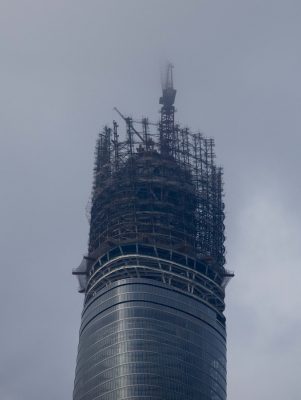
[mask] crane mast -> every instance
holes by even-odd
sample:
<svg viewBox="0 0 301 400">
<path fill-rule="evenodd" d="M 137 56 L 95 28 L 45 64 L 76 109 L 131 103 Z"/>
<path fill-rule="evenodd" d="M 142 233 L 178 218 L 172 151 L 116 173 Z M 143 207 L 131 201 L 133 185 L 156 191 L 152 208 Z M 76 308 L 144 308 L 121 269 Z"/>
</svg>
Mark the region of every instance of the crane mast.
<svg viewBox="0 0 301 400">
<path fill-rule="evenodd" d="M 162 84 L 162 95 L 160 98 L 159 102 L 162 106 L 161 108 L 160 133 L 160 142 L 161 152 L 164 154 L 172 155 L 173 153 L 172 145 L 175 132 L 174 117 L 175 110 L 174 103 L 176 95 L 176 91 L 173 86 L 173 66 L 170 62 L 167 66 L 165 78 Z"/>
</svg>

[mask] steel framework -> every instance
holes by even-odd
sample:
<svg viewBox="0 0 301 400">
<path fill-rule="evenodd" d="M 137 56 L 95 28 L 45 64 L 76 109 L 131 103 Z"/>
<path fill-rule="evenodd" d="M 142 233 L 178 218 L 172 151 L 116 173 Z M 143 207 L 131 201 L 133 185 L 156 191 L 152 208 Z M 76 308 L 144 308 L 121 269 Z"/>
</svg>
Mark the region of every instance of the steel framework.
<svg viewBox="0 0 301 400">
<path fill-rule="evenodd" d="M 73 272 L 79 276 L 80 284 L 80 291 L 86 292 L 88 278 L 91 274 L 91 267 L 97 259 L 111 250 L 125 244 L 143 244 L 190 255 L 208 265 L 227 281 L 233 274 L 224 269 L 225 255 L 224 214 L 222 168 L 215 165 L 214 140 L 203 136 L 200 132 L 194 133 L 188 128 L 175 124 L 175 113 L 174 102 L 177 91 L 173 88 L 172 69 L 170 65 L 160 99 L 161 109 L 161 118 L 159 123 L 150 123 L 147 118 L 137 121 L 125 116 L 116 108 L 117 112 L 125 122 L 125 131 L 120 135 L 118 123 L 114 120 L 112 126 L 105 126 L 98 136 L 95 151 L 94 180 L 89 212 L 90 220 L 89 250 L 81 265 Z"/>
<path fill-rule="evenodd" d="M 173 117 L 167 116 L 166 110 L 162 106 L 162 116 L 157 132 L 151 132 L 147 118 L 141 121 L 142 131 L 135 129 L 132 118 L 126 117 L 126 140 L 120 140 L 117 122 L 113 121 L 113 128 L 106 126 L 98 137 L 95 153 L 94 184 L 92 198 L 89 253 L 125 242 L 141 240 L 148 243 L 158 244 L 160 242 L 167 244 L 170 248 L 187 247 L 197 256 L 210 259 L 222 267 L 225 263 L 224 232 L 224 214 L 222 168 L 215 166 L 214 140 L 206 138 L 200 133 L 191 133 L 187 127 L 183 129 L 173 123 Z"/>
<path fill-rule="evenodd" d="M 98 136 L 95 151 L 94 181 L 89 211 L 90 228 L 88 253 L 73 273 L 79 277 L 80 289 L 85 295 L 81 326 L 73 396 L 73 400 L 108 400 L 141 398 L 174 400 L 195 399 L 226 400 L 226 350 L 225 287 L 233 274 L 225 269 L 223 181 L 223 171 L 215 164 L 214 141 L 175 123 L 175 102 L 176 91 L 173 87 L 172 69 L 169 65 L 161 99 L 161 117 L 158 123 L 150 123 L 147 118 L 136 121 L 116 110 L 125 123 L 125 129 L 121 132 L 116 121 L 110 126 L 105 126 Z"/>
</svg>

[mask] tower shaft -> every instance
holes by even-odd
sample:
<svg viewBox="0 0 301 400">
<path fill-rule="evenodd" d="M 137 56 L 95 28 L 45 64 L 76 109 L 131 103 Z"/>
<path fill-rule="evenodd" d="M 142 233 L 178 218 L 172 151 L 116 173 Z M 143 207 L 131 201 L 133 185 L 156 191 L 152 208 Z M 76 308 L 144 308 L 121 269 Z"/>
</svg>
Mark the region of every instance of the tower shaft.
<svg viewBox="0 0 301 400">
<path fill-rule="evenodd" d="M 85 295 L 80 334 L 73 400 L 115 400 L 119 399 L 172 400 L 226 400 L 226 329 L 224 312 L 225 285 L 232 275 L 224 268 L 224 215 L 222 169 L 215 166 L 214 141 L 175 125 L 174 116 L 175 112 L 174 103 L 176 92 L 173 86 L 172 67 L 169 65 L 163 87 L 161 119 L 154 133 L 150 129 L 151 124 L 145 117 L 141 122 L 141 133 L 134 120 L 119 113 L 126 123 L 123 141 L 115 121 L 112 128 L 106 127 L 100 134 L 96 146 L 89 243 L 89 250 L 82 263 L 74 272 L 79 278 L 80 290 Z"/>
</svg>

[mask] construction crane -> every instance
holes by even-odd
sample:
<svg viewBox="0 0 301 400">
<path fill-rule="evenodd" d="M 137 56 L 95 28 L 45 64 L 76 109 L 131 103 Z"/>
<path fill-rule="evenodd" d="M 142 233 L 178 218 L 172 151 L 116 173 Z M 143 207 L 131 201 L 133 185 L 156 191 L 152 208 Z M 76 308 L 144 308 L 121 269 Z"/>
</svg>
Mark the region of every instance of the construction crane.
<svg viewBox="0 0 301 400">
<path fill-rule="evenodd" d="M 133 131 L 140 139 L 145 146 L 145 150 L 153 149 L 154 143 L 148 132 L 148 126 L 151 125 L 158 127 L 160 123 L 156 123 L 148 122 L 150 121 L 146 118 L 142 118 L 142 120 L 140 121 L 133 120 L 133 119 L 129 117 L 125 117 L 118 109 L 117 107 L 114 107 L 114 109 L 125 122 L 126 122 L 128 130 L 129 140 L 131 144 L 132 142 L 132 138 L 131 131 Z M 134 127 L 132 122 L 140 124 L 143 126 L 143 131 L 142 136 Z"/>
<path fill-rule="evenodd" d="M 162 97 L 160 97 L 159 103 L 163 105 L 163 107 L 169 108 L 173 106 L 175 99 L 176 95 L 176 91 L 173 86 L 173 65 L 170 63 L 168 63 L 164 79 L 162 81 Z"/>
<path fill-rule="evenodd" d="M 118 107 L 114 107 L 114 109 L 126 123 L 130 129 L 132 129 L 135 134 L 140 138 L 140 140 L 144 141 L 144 139 L 141 135 L 134 127 L 132 124 L 134 122 L 130 117 L 126 117 L 116 108 Z"/>
<path fill-rule="evenodd" d="M 117 107 L 112 108 L 118 113 L 121 118 L 127 122 L 127 119 L 130 117 L 126 117 L 120 112 L 121 111 L 117 109 Z M 145 118 L 144 117 L 141 121 L 139 120 L 134 120 L 130 118 L 130 119 L 133 123 L 140 124 L 140 125 L 144 123 Z M 153 126 L 159 126 L 159 123 L 151 122 L 147 119 L 147 124 Z"/>
</svg>

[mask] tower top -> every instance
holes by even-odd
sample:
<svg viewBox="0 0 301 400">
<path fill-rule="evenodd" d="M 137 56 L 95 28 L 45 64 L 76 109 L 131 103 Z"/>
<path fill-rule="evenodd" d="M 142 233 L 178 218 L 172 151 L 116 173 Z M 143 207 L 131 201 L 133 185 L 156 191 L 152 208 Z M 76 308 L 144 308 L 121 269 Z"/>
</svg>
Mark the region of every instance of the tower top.
<svg viewBox="0 0 301 400">
<path fill-rule="evenodd" d="M 174 66 L 170 63 L 168 63 L 163 81 L 162 82 L 162 97 L 160 97 L 159 103 L 163 105 L 163 107 L 169 108 L 173 106 L 175 100 L 176 92 L 176 91 L 173 86 L 173 70 Z"/>
</svg>

